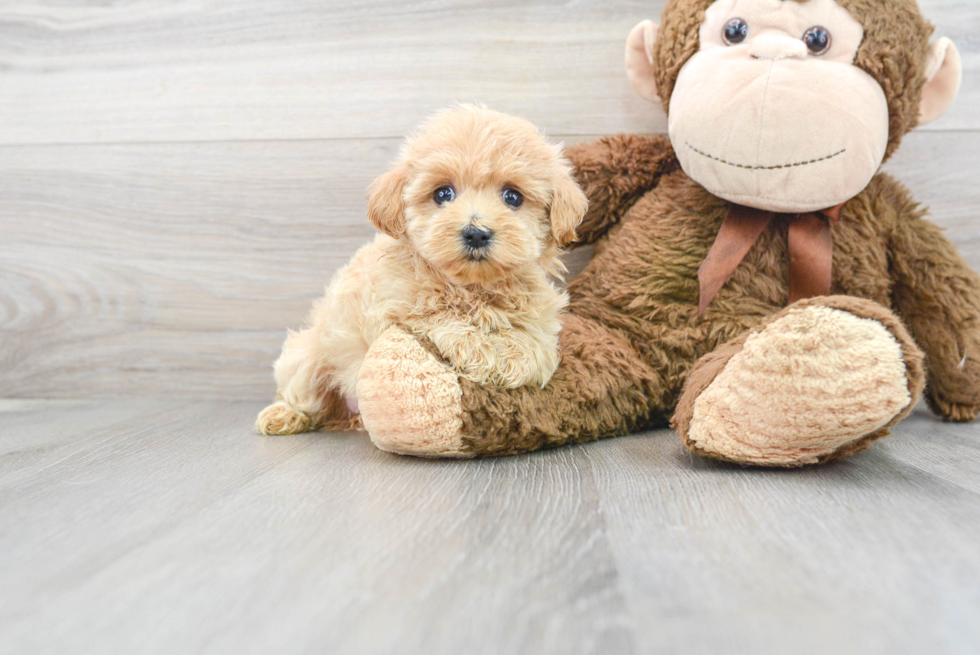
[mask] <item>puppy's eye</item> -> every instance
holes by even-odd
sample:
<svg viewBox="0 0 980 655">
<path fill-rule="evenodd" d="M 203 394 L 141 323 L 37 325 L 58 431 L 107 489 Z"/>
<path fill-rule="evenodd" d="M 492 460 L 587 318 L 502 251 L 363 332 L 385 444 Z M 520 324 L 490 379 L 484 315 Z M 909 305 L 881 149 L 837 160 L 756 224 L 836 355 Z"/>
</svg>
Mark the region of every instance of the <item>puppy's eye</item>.
<svg viewBox="0 0 980 655">
<path fill-rule="evenodd" d="M 502 194 L 502 198 L 505 204 L 514 209 L 521 207 L 524 201 L 523 195 L 519 192 L 513 189 L 505 189 Z"/>
<path fill-rule="evenodd" d="M 436 204 L 441 206 L 446 203 L 452 202 L 456 198 L 456 193 L 453 187 L 449 186 L 439 187 L 434 193 L 433 198 Z"/>
<path fill-rule="evenodd" d="M 737 45 L 743 43 L 747 38 L 749 31 L 749 27 L 746 21 L 740 18 L 734 18 L 725 25 L 723 32 L 723 39 L 727 45 Z"/>
<path fill-rule="evenodd" d="M 814 26 L 807 30 L 803 35 L 803 39 L 811 55 L 818 56 L 825 54 L 829 49 L 831 45 L 832 39 L 830 32 L 825 28 L 818 26 Z"/>
</svg>

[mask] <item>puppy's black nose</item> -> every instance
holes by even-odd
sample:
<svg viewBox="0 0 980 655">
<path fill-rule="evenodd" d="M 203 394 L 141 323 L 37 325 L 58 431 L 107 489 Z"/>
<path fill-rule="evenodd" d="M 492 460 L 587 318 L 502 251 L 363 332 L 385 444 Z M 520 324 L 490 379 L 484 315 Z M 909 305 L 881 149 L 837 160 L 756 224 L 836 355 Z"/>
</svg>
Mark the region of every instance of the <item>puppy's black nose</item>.
<svg viewBox="0 0 980 655">
<path fill-rule="evenodd" d="M 470 225 L 463 229 L 461 233 L 463 241 L 468 248 L 477 249 L 487 248 L 492 240 L 493 236 L 493 232 L 489 230 Z"/>
</svg>

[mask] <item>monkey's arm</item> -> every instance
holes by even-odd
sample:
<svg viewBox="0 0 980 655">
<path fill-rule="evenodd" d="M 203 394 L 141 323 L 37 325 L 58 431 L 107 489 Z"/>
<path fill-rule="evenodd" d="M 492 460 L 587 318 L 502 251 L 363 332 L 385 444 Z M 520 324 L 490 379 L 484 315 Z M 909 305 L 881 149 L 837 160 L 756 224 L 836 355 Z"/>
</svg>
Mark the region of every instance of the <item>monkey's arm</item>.
<svg viewBox="0 0 980 655">
<path fill-rule="evenodd" d="M 593 243 L 612 227 L 642 194 L 656 186 L 661 176 L 679 167 L 669 140 L 666 136 L 615 135 L 566 148 L 565 154 L 574 166 L 574 176 L 589 200 L 588 211 L 582 223 L 577 229 L 578 245 Z"/>
<path fill-rule="evenodd" d="M 891 263 L 894 280 L 893 299 L 897 310 L 926 356 L 928 371 L 927 402 L 936 414 L 953 421 L 971 421 L 980 413 L 980 277 L 966 265 L 954 246 L 942 233 L 939 227 L 923 218 L 924 211 L 914 202 L 905 188 L 893 181 L 886 192 L 889 203 L 897 212 L 897 222 L 891 239 Z"/>
</svg>

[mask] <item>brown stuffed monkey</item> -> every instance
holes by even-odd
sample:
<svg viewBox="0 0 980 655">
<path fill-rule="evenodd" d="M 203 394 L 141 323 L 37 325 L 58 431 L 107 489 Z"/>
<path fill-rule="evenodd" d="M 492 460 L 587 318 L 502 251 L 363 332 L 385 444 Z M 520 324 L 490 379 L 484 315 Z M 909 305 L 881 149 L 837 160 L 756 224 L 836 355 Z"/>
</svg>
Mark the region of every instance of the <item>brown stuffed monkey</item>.
<svg viewBox="0 0 980 655">
<path fill-rule="evenodd" d="M 909 130 L 941 115 L 956 96 L 962 71 L 957 51 L 946 38 L 930 43 L 932 29 L 911 0 L 670 0 L 659 27 L 648 21 L 636 26 L 627 45 L 627 68 L 635 89 L 648 99 L 662 102 L 668 113 L 669 137 L 625 135 L 605 138 L 567 151 L 590 205 L 579 239 L 595 246 L 591 262 L 569 285 L 571 301 L 561 334 L 562 364 L 546 388 L 498 389 L 462 381 L 417 337 L 394 328 L 372 346 L 357 383 L 363 423 L 379 448 L 402 454 L 451 457 L 504 455 L 619 435 L 672 422 L 689 450 L 711 458 L 768 466 L 802 466 L 860 452 L 910 412 L 923 391 L 934 413 L 948 420 L 972 421 L 980 410 L 980 280 L 900 184 L 878 170 Z"/>
</svg>

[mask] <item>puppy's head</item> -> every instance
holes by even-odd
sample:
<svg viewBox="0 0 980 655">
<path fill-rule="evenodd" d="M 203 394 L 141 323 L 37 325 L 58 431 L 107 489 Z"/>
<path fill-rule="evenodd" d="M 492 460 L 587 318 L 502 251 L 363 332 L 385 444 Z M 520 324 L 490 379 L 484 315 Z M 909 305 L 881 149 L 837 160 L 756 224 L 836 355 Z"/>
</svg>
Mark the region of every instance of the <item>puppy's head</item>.
<svg viewBox="0 0 980 655">
<path fill-rule="evenodd" d="M 369 218 L 378 229 L 394 237 L 407 239 L 428 262 L 453 279 L 465 283 L 483 283 L 496 280 L 523 266 L 537 262 L 554 273 L 562 268 L 558 258 L 560 247 L 572 241 L 588 206 L 584 195 L 572 179 L 570 167 L 558 146 L 550 146 L 530 122 L 467 104 L 440 112 L 409 139 L 395 168 L 374 182 L 369 200 Z"/>
</svg>

